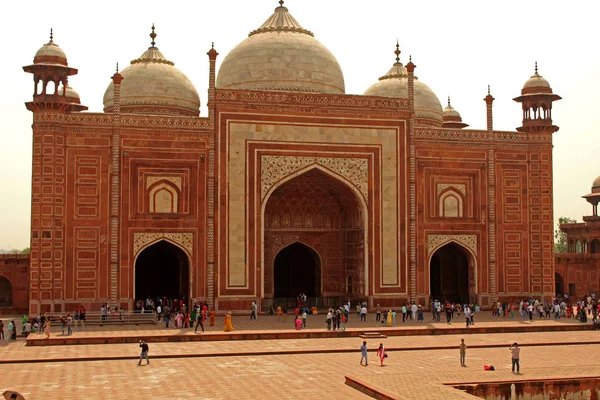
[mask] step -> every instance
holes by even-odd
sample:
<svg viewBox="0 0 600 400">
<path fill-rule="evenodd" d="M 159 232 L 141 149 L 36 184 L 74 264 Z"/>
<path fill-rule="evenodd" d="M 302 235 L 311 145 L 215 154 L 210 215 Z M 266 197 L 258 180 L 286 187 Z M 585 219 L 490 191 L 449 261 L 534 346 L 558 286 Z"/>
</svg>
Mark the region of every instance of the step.
<svg viewBox="0 0 600 400">
<path fill-rule="evenodd" d="M 358 336 L 364 339 L 383 339 L 387 338 L 387 336 L 379 332 L 364 332 Z"/>
</svg>

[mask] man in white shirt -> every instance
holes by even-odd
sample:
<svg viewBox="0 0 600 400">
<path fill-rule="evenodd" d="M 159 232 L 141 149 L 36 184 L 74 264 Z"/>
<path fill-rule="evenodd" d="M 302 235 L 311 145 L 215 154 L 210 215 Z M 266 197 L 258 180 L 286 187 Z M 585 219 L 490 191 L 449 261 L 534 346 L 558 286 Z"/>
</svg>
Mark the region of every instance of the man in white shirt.
<svg viewBox="0 0 600 400">
<path fill-rule="evenodd" d="M 360 321 L 366 323 L 367 311 L 367 310 L 366 306 L 363 305 L 360 312 Z"/>
<path fill-rule="evenodd" d="M 520 346 L 519 348 L 517 342 L 515 342 L 509 349 L 511 350 L 512 366 L 512 372 L 515 373 L 515 365 L 516 367 L 516 373 L 519 374 L 520 372 Z"/>
</svg>

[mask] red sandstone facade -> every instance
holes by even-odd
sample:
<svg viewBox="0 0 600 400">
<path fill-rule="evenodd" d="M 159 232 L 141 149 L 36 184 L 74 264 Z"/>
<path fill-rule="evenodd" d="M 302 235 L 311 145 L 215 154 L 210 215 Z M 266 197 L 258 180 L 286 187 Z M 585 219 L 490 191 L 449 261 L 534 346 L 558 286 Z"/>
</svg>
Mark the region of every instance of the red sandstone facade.
<svg viewBox="0 0 600 400">
<path fill-rule="evenodd" d="M 13 254 L 0 254 L 0 314 L 27 313 L 29 302 L 28 290 L 29 288 L 28 276 L 29 268 L 29 255 Z"/>
<path fill-rule="evenodd" d="M 309 292 L 312 297 L 359 298 L 387 307 L 414 300 L 427 306 L 434 296 L 488 305 L 493 301 L 531 295 L 548 298 L 554 295 L 552 184 L 552 133 L 559 129 L 551 121 L 552 102 L 559 99 L 537 72 L 515 100 L 523 104 L 523 126 L 514 132 L 493 131 L 491 94 L 485 98 L 488 123 L 485 130 L 467 130 L 458 116 L 421 113 L 412 60 L 404 68 L 398 59 L 387 79 L 400 79 L 407 90 L 405 97 L 362 96 L 294 90 L 219 87 L 216 81 L 217 51 L 209 50 L 208 117 L 189 112 L 194 96 L 168 104 L 142 99 L 129 102 L 127 70 L 115 74 L 105 97 L 105 113 L 87 113 L 66 79 L 77 72 L 58 54 L 52 41 L 25 71 L 35 74 L 36 92 L 27 106 L 33 113 L 33 163 L 29 313 L 72 310 L 82 303 L 95 310 L 105 302 L 131 309 L 136 298 L 159 295 L 161 281 L 175 275 L 173 295 L 210 302 L 219 312 L 248 309 L 251 300 L 267 306 L 274 298 L 294 296 L 294 290 Z M 141 64 L 159 68 L 172 64 L 154 47 L 154 32 L 152 47 L 128 68 Z M 45 89 L 49 81 L 67 88 L 52 94 Z M 165 255 L 163 266 L 152 265 Z"/>
</svg>

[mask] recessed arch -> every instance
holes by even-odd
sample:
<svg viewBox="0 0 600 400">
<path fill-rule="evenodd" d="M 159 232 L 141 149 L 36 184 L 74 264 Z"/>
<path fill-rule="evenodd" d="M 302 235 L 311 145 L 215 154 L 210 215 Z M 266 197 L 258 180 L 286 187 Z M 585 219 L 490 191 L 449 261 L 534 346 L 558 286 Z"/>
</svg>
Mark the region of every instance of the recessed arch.
<svg viewBox="0 0 600 400">
<path fill-rule="evenodd" d="M 430 296 L 434 296 L 439 295 L 437 300 L 443 301 L 444 293 L 433 293 L 435 279 L 439 279 L 439 274 L 435 271 L 433 271 L 433 263 L 437 262 L 434 257 L 447 256 L 447 254 L 440 254 L 440 251 L 453 245 L 455 249 L 461 252 L 465 255 L 463 260 L 458 260 L 461 264 L 459 267 L 460 271 L 456 271 L 456 277 L 462 282 L 457 282 L 455 293 L 448 293 L 445 295 L 449 301 L 455 301 L 468 302 L 473 304 L 477 303 L 478 286 L 477 283 L 477 260 L 476 255 L 470 247 L 470 246 L 456 239 L 449 239 L 440 243 L 430 250 L 427 260 L 427 264 L 429 272 L 429 284 Z M 451 261 L 453 257 L 446 257 L 447 261 Z M 456 255 L 456 250 L 451 254 Z M 433 276 L 435 272 L 437 276 Z"/>
<path fill-rule="evenodd" d="M 274 259 L 273 249 L 269 248 L 270 244 L 265 246 L 265 233 L 268 229 L 266 224 L 274 224 L 279 227 L 297 231 L 301 231 L 301 235 L 286 235 L 290 241 L 302 240 L 302 235 L 310 235 L 311 229 L 318 229 L 321 223 L 329 229 L 334 229 L 340 222 L 339 215 L 332 215 L 326 212 L 314 212 L 310 219 L 304 218 L 302 228 L 294 227 L 295 218 L 300 218 L 299 215 L 292 216 L 283 212 L 269 213 L 268 206 L 273 196 L 277 191 L 294 180 L 314 174 L 319 174 L 324 181 L 328 182 L 333 190 L 339 190 L 347 193 L 346 198 L 351 197 L 355 203 L 348 217 L 357 228 L 348 230 L 350 234 L 360 238 L 360 249 L 354 252 L 360 260 L 355 266 L 360 272 L 355 271 L 354 287 L 360 286 L 361 294 L 368 294 L 369 283 L 368 252 L 367 247 L 369 242 L 367 202 L 356 186 L 340 175 L 318 164 L 313 164 L 290 174 L 273 185 L 267 192 L 261 205 L 262 232 L 261 230 L 262 275 L 261 296 L 272 295 L 273 276 L 269 270 Z M 339 292 L 344 292 L 347 288 L 343 273 L 339 283 Z M 327 266 L 327 262 L 322 262 L 323 271 Z M 328 281 L 322 281 L 323 287 Z M 310 240 L 316 240 L 313 236 Z"/>
<path fill-rule="evenodd" d="M 148 209 L 150 213 L 178 213 L 178 208 L 179 193 L 177 189 L 171 182 L 165 181 L 161 181 L 151 186 L 151 187 L 148 191 Z"/>
<path fill-rule="evenodd" d="M 0 308 L 7 308 L 12 307 L 13 303 L 12 302 L 13 293 L 12 284 L 10 280 L 6 277 L 0 274 Z"/>
<path fill-rule="evenodd" d="M 565 292 L 565 284 L 564 279 L 560 273 L 556 272 L 555 273 L 555 295 L 558 296 L 564 296 Z"/>
<path fill-rule="evenodd" d="M 440 217 L 448 218 L 452 218 L 463 217 L 464 209 L 464 202 L 463 195 L 451 187 L 441 193 L 438 199 L 438 212 Z"/>
<path fill-rule="evenodd" d="M 274 297 L 279 298 L 295 298 L 299 293 L 304 293 L 309 297 L 320 297 L 322 289 L 322 280 L 321 257 L 314 248 L 299 241 L 297 241 L 286 246 L 277 253 L 274 262 Z"/>
<path fill-rule="evenodd" d="M 158 272 L 154 278 L 159 279 L 163 276 L 163 271 L 166 275 L 169 271 L 166 264 L 164 264 L 162 269 L 155 264 L 169 258 L 174 261 L 177 260 L 178 269 L 169 272 L 176 272 L 178 275 L 178 290 L 179 294 L 171 297 L 186 296 L 188 300 L 193 298 L 193 285 L 194 279 L 191 255 L 184 246 L 166 237 L 160 237 L 141 246 L 135 254 L 133 266 L 133 297 L 137 300 L 150 296 L 154 297 L 159 296 L 168 295 L 165 293 L 156 292 L 158 287 L 151 282 L 152 289 L 138 287 L 138 283 L 144 285 L 144 280 L 138 281 L 138 275 L 148 273 L 149 269 L 144 269 L 146 262 L 150 261 L 152 272 Z M 172 248 L 163 248 L 149 254 L 155 258 L 149 260 L 143 258 L 144 253 L 155 247 L 160 247 L 164 243 Z M 169 295 L 173 295 L 176 291 L 169 289 Z M 165 257 L 162 259 L 160 253 L 163 253 Z M 164 254 L 165 252 L 171 254 Z"/>
<path fill-rule="evenodd" d="M 590 241 L 589 246 L 589 250 L 592 254 L 596 254 L 600 253 L 600 240 L 596 239 L 594 239 Z"/>
</svg>

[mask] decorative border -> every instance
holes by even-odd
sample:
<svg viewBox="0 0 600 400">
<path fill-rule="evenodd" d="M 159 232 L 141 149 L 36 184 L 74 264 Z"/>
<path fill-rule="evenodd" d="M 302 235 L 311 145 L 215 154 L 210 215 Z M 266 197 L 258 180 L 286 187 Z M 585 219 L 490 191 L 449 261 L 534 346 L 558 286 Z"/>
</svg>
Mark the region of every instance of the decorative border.
<svg viewBox="0 0 600 400">
<path fill-rule="evenodd" d="M 438 195 L 443 191 L 448 188 L 454 188 L 461 192 L 462 194 L 466 196 L 466 185 L 462 184 L 449 184 L 439 183 L 441 184 L 437 184 L 437 195 Z"/>
<path fill-rule="evenodd" d="M 261 158 L 261 203 L 270 189 L 283 178 L 307 166 L 314 164 L 320 165 L 342 176 L 355 185 L 362 194 L 368 204 L 368 160 L 364 158 L 319 157 L 287 156 L 271 156 L 263 155 Z"/>
<path fill-rule="evenodd" d="M 134 258 L 147 244 L 163 239 L 166 239 L 179 245 L 185 249 L 191 257 L 193 254 L 193 233 L 169 232 L 137 232 L 133 234 L 133 254 Z"/>
<path fill-rule="evenodd" d="M 465 246 L 473 252 L 474 256 L 477 256 L 477 235 L 461 235 L 445 234 L 441 235 L 435 234 L 429 234 L 428 237 L 428 242 L 427 255 L 429 256 L 432 252 L 434 250 L 441 246 L 443 243 L 454 241 Z"/>
<path fill-rule="evenodd" d="M 168 181 L 172 183 L 181 191 L 182 189 L 181 177 L 165 176 L 148 176 L 146 179 L 146 189 L 147 189 L 151 186 L 157 182 L 162 181 Z"/>
</svg>

